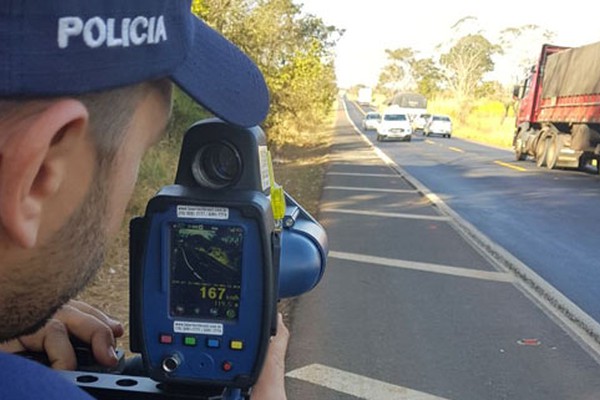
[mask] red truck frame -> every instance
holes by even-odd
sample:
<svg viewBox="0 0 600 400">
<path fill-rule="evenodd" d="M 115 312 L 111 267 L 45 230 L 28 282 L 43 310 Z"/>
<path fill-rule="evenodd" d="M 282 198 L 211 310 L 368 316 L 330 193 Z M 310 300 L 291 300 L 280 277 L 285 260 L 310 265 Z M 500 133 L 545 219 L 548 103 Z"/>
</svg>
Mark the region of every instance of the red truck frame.
<svg viewBox="0 0 600 400">
<path fill-rule="evenodd" d="M 597 170 L 600 171 L 600 91 L 600 51 L 600 42 L 578 48 L 571 48 L 546 44 L 542 48 L 541 54 L 536 65 L 532 68 L 530 74 L 521 86 L 516 86 L 513 94 L 520 100 L 516 117 L 516 127 L 513 142 L 516 160 L 524 160 L 530 155 L 539 167 L 545 166 L 550 169 L 559 168 L 586 168 L 592 160 L 596 160 Z"/>
</svg>

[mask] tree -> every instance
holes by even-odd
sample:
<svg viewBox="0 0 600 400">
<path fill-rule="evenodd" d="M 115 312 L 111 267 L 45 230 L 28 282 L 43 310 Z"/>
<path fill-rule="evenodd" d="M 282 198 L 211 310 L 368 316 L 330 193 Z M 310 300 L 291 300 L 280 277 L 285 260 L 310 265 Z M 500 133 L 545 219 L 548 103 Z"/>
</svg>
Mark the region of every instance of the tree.
<svg viewBox="0 0 600 400">
<path fill-rule="evenodd" d="M 515 80 L 520 79 L 525 75 L 536 62 L 543 44 L 553 41 L 555 33 L 547 29 L 541 27 L 535 24 L 527 24 L 522 26 L 506 28 L 500 32 L 500 45 L 503 50 L 503 54 L 507 61 L 515 72 L 514 75 Z"/>
<path fill-rule="evenodd" d="M 461 103 L 473 97 L 476 89 L 481 82 L 486 73 L 492 71 L 494 67 L 494 63 L 492 59 L 493 55 L 501 52 L 501 48 L 497 45 L 493 44 L 480 34 L 470 34 L 459 39 L 453 47 L 446 53 L 441 56 L 440 61 L 444 69 L 444 77 L 449 89 L 460 104 Z"/>
<path fill-rule="evenodd" d="M 328 112 L 337 92 L 333 55 L 333 50 L 343 31 L 325 24 L 321 19 L 309 14 L 303 14 L 300 5 L 294 4 L 292 0 L 193 0 L 192 10 L 244 51 L 248 56 L 254 60 L 264 75 L 271 94 L 271 104 L 270 111 L 264 126 L 271 144 L 280 145 L 292 140 L 295 131 L 309 128 L 311 124 L 316 124 L 324 114 Z"/>
<path fill-rule="evenodd" d="M 415 56 L 414 50 L 410 48 L 399 48 L 394 50 L 386 49 L 385 52 L 387 55 L 388 63 L 381 70 L 377 86 L 378 91 L 383 93 L 389 98 L 394 93 L 401 90 L 407 90 L 413 86 L 414 86 L 410 69 Z"/>
<path fill-rule="evenodd" d="M 415 90 L 426 97 L 430 97 L 439 90 L 439 83 L 442 77 L 441 72 L 432 58 L 428 58 L 416 59 L 417 52 L 410 48 L 400 48 L 395 50 L 385 49 L 389 62 L 382 70 L 379 77 L 378 86 L 379 91 L 386 93 L 387 97 L 391 97 L 394 92 L 401 91 Z"/>
<path fill-rule="evenodd" d="M 417 92 L 429 98 L 430 98 L 440 91 L 440 83 L 443 79 L 443 75 L 440 69 L 432 58 L 424 58 L 416 60 L 411 64 L 413 76 L 417 85 Z"/>
</svg>

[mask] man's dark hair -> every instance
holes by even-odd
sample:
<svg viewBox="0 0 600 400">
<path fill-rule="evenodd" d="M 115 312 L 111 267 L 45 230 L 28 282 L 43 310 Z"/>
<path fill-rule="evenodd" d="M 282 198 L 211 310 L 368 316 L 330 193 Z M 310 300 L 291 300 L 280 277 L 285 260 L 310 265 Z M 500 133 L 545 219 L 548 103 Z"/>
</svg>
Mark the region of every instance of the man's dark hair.
<svg viewBox="0 0 600 400">
<path fill-rule="evenodd" d="M 89 111 L 90 119 L 90 132 L 98 151 L 98 163 L 110 162 L 115 155 L 124 138 L 124 134 L 133 118 L 133 115 L 137 105 L 151 88 L 159 89 L 167 99 L 171 84 L 167 79 L 152 81 L 104 91 L 73 96 L 71 97 L 82 102 Z M 0 99 L 0 119 L 20 116 L 37 109 L 44 107 L 51 99 L 40 98 L 36 99 Z"/>
</svg>

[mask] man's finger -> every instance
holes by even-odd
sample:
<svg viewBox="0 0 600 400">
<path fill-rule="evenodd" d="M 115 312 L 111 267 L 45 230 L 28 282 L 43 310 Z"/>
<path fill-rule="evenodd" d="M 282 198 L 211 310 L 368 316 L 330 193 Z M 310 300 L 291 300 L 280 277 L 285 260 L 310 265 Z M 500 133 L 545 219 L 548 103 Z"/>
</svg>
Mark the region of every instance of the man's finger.
<svg viewBox="0 0 600 400">
<path fill-rule="evenodd" d="M 91 306 L 87 303 L 75 300 L 71 300 L 62 308 L 71 307 L 78 309 L 78 310 L 83 312 L 94 316 L 99 320 L 103 322 L 111 328 L 115 337 L 121 337 L 124 333 L 124 328 L 120 322 L 110 317 L 103 312 L 96 308 Z M 60 309 L 58 312 L 60 313 Z"/>
<path fill-rule="evenodd" d="M 95 359 L 99 364 L 110 367 L 115 366 L 118 361 L 115 351 L 115 337 L 110 326 L 90 313 L 84 312 L 75 307 L 63 307 L 56 315 L 64 324 L 70 334 L 91 345 L 92 351 Z"/>
<path fill-rule="evenodd" d="M 30 351 L 41 352 L 45 352 L 52 368 L 70 370 L 76 369 L 76 356 L 71 343 L 69 339 L 69 335 L 65 326 L 62 322 L 55 319 L 50 319 L 42 329 L 31 335 L 18 338 L 24 348 Z"/>
</svg>

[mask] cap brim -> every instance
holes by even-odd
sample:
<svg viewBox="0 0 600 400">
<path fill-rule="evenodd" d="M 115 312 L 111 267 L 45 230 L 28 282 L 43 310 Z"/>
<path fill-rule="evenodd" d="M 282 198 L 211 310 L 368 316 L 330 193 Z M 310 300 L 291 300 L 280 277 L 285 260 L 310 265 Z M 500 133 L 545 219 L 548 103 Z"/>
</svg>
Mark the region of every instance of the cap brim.
<svg viewBox="0 0 600 400">
<path fill-rule="evenodd" d="M 238 48 L 195 16 L 191 15 L 194 20 L 190 27 L 194 30 L 189 53 L 184 62 L 171 76 L 174 82 L 184 90 L 190 96 L 218 117 L 230 123 L 245 127 L 250 127 L 258 125 L 265 119 L 269 106 L 269 93 L 263 75 L 254 63 Z"/>
</svg>

